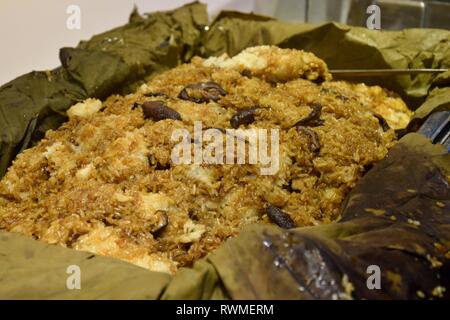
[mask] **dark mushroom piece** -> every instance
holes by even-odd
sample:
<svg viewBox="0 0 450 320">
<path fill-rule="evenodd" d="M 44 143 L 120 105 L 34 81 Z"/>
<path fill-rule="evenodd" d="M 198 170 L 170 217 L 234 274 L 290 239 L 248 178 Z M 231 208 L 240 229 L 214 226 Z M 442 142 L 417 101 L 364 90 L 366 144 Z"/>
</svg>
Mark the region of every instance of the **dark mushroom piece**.
<svg viewBox="0 0 450 320">
<path fill-rule="evenodd" d="M 169 170 L 171 167 L 170 162 L 166 163 L 162 163 L 157 160 L 152 154 L 148 154 L 150 155 L 147 155 L 148 162 L 151 168 L 158 171 L 165 170 Z"/>
<path fill-rule="evenodd" d="M 301 126 L 296 127 L 298 134 L 303 134 L 307 136 L 309 140 L 309 149 L 313 154 L 317 154 L 320 152 L 321 146 L 319 137 L 317 133 L 313 130 L 309 128 Z"/>
<path fill-rule="evenodd" d="M 318 103 L 311 105 L 312 111 L 304 118 L 298 121 L 294 126 L 319 126 L 323 125 L 324 121 L 320 119 L 322 107 L 322 105 Z"/>
<path fill-rule="evenodd" d="M 144 119 L 151 119 L 157 121 L 168 119 L 177 120 L 182 120 L 180 114 L 176 111 L 166 106 L 163 101 L 147 101 L 142 104 L 142 108 L 144 115 Z"/>
<path fill-rule="evenodd" d="M 191 101 L 196 103 L 200 103 L 212 101 L 218 101 L 221 96 L 225 96 L 227 93 L 219 84 L 213 81 L 204 82 L 191 84 L 188 85 L 179 93 L 178 98 L 185 100 Z M 194 90 L 199 91 L 199 96 L 190 95 L 189 91 Z"/>
<path fill-rule="evenodd" d="M 390 128 L 389 124 L 387 122 L 381 115 L 377 113 L 373 113 L 373 115 L 378 121 L 384 132 L 388 131 Z"/>
<path fill-rule="evenodd" d="M 157 213 L 158 215 L 158 219 L 156 223 L 151 228 L 150 233 L 155 237 L 157 237 L 163 230 L 168 224 L 169 221 L 168 216 L 166 212 L 159 211 Z"/>
<path fill-rule="evenodd" d="M 271 221 L 277 225 L 282 228 L 287 229 L 295 228 L 296 226 L 294 222 L 290 216 L 279 208 L 275 206 L 274 206 L 269 203 L 270 204 L 266 204 L 264 208 L 266 213 Z"/>
<path fill-rule="evenodd" d="M 247 108 L 241 110 L 234 114 L 230 120 L 230 123 L 231 127 L 236 129 L 241 125 L 247 125 L 253 123 L 255 120 L 255 116 L 257 108 Z"/>
<path fill-rule="evenodd" d="M 249 78 L 252 78 L 252 74 L 251 70 L 247 69 L 245 69 L 241 72 L 242 76 Z"/>
<path fill-rule="evenodd" d="M 165 170 L 169 170 L 171 167 L 170 163 L 167 163 L 163 164 L 159 162 L 157 162 L 155 168 L 155 170 L 161 171 Z"/>
</svg>

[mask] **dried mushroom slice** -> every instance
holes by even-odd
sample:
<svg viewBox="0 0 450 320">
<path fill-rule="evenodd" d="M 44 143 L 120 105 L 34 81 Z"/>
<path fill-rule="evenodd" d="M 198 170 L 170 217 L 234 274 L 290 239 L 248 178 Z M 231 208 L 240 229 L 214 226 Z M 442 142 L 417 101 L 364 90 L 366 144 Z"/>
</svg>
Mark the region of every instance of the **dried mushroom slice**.
<svg viewBox="0 0 450 320">
<path fill-rule="evenodd" d="M 316 104 L 311 105 L 312 111 L 304 118 L 298 121 L 294 126 L 319 126 L 323 125 L 324 121 L 320 118 L 322 109 L 322 105 L 320 103 L 316 103 Z"/>
<path fill-rule="evenodd" d="M 180 93 L 178 97 L 181 99 L 191 101 L 196 103 L 200 103 L 212 101 L 218 101 L 221 96 L 225 96 L 227 93 L 219 84 L 213 81 L 209 81 L 207 82 L 203 82 L 191 84 L 187 85 Z"/>
<path fill-rule="evenodd" d="M 264 209 L 270 220 L 277 225 L 282 228 L 287 229 L 295 228 L 296 226 L 294 222 L 290 216 L 279 208 L 271 204 L 266 204 Z"/>
<path fill-rule="evenodd" d="M 163 101 L 147 101 L 143 103 L 142 108 L 144 115 L 144 119 L 151 119 L 155 121 L 159 121 L 167 119 L 178 120 L 182 120 L 181 116 L 178 112 L 167 106 L 165 104 Z"/>
<path fill-rule="evenodd" d="M 318 135 L 315 131 L 310 128 L 301 126 L 296 127 L 298 134 L 307 136 L 309 140 L 309 144 L 308 146 L 310 151 L 315 155 L 319 153 L 321 148 L 320 140 Z"/>
<path fill-rule="evenodd" d="M 230 123 L 231 127 L 236 129 L 241 125 L 247 125 L 253 123 L 255 120 L 255 116 L 257 108 L 247 108 L 242 110 L 241 110 L 234 114 L 230 120 Z"/>
</svg>

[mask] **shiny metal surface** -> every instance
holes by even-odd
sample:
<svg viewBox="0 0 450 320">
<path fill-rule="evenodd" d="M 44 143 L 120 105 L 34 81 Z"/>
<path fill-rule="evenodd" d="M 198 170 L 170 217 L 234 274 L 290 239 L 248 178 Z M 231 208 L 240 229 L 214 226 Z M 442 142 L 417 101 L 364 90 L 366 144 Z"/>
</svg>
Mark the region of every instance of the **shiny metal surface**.
<svg viewBox="0 0 450 320">
<path fill-rule="evenodd" d="M 380 8 L 381 30 L 400 30 L 406 28 L 435 28 L 450 29 L 450 0 L 438 0 L 430 1 L 424 0 L 420 1 L 416 0 L 279 0 L 271 1 L 269 6 L 266 0 L 256 0 L 256 12 L 262 12 L 282 20 L 299 22 L 320 23 L 332 21 L 358 26 L 366 27 L 369 16 L 366 9 L 371 5 L 376 5 Z"/>
<path fill-rule="evenodd" d="M 429 69 L 423 68 L 425 69 L 344 69 L 339 69 L 329 70 L 333 75 L 338 76 L 375 76 L 398 75 L 402 75 L 407 74 L 411 75 L 427 73 L 433 73 L 431 74 L 438 73 L 447 72 L 449 69 Z"/>
</svg>

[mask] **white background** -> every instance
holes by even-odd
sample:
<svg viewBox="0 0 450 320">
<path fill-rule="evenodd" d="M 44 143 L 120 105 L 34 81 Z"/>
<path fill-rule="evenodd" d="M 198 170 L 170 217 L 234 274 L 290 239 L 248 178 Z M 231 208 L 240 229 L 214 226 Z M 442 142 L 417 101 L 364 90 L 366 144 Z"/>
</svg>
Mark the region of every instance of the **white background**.
<svg viewBox="0 0 450 320">
<path fill-rule="evenodd" d="M 0 85 L 5 83 L 20 75 L 35 70 L 42 70 L 51 69 L 59 65 L 58 54 L 60 48 L 66 46 L 76 46 L 80 40 L 89 39 L 92 35 L 97 34 L 126 23 L 134 5 L 138 7 L 140 13 L 161 10 L 166 10 L 175 8 L 191 1 L 187 0 L 99 0 L 0 0 L 0 64 Z M 212 17 L 223 8 L 245 11 L 256 11 L 260 13 L 270 14 L 277 2 L 269 0 L 201 0 L 208 5 L 208 11 Z M 69 16 L 66 12 L 68 5 L 78 5 L 81 10 L 81 30 L 69 30 L 66 26 L 66 21 Z"/>
</svg>

